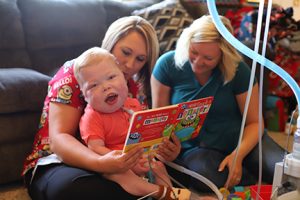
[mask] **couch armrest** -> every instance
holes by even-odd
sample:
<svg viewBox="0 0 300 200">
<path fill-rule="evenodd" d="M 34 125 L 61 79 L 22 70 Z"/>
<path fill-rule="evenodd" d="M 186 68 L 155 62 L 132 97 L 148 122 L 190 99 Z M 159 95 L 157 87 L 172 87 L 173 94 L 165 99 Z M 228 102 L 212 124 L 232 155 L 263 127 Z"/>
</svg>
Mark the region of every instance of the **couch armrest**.
<svg viewBox="0 0 300 200">
<path fill-rule="evenodd" d="M 29 69 L 19 68 L 2 68 L 0 71 L 0 114 L 7 114 L 19 112 L 30 111 L 36 111 L 40 112 L 43 106 L 43 102 L 45 97 L 47 93 L 47 87 L 50 77 L 33 70 Z"/>
</svg>

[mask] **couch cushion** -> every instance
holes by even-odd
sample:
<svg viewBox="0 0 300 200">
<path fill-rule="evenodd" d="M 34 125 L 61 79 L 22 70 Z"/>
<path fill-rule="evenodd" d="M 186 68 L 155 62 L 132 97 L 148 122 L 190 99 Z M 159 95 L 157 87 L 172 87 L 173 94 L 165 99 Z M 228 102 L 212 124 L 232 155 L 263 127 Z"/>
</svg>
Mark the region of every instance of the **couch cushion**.
<svg viewBox="0 0 300 200">
<path fill-rule="evenodd" d="M 185 27 L 189 26 L 192 23 L 193 19 L 187 12 L 180 3 L 176 0 L 166 0 L 161 2 L 140 10 L 133 11 L 132 15 L 138 15 L 148 20 L 154 27 L 157 33 L 160 45 L 160 54 L 175 48 L 177 39 Z"/>
<path fill-rule="evenodd" d="M 109 25 L 122 16 L 129 16 L 135 10 L 141 9 L 147 7 L 156 3 L 161 2 L 161 0 L 148 0 L 122 1 L 109 1 L 105 0 L 107 1 L 103 1 L 103 5 L 105 9 L 105 10 L 109 10 L 108 15 L 110 16 L 106 18 L 106 24 Z"/>
<path fill-rule="evenodd" d="M 78 56 L 87 49 L 96 46 L 100 46 L 107 28 L 110 24 L 118 18 L 128 15 L 135 9 L 145 7 L 159 0 L 143 0 L 128 2 L 101 0 L 48 0 L 44 1 L 38 0 L 23 0 L 18 3 L 21 12 L 25 35 L 26 40 L 31 61 L 31 67 L 37 71 L 52 76 L 63 63 Z"/>
<path fill-rule="evenodd" d="M 181 4 L 193 18 L 194 19 L 200 18 L 202 15 L 209 14 L 206 1 L 193 1 L 183 0 L 179 0 Z"/>
<path fill-rule="evenodd" d="M 21 0 L 19 5 L 22 13 L 24 27 L 28 48 L 33 50 L 50 48 L 69 47 L 86 44 L 101 44 L 100 36 L 104 34 L 106 29 L 106 12 L 103 7 L 101 1 L 89 0 L 72 0 L 65 1 L 49 0 L 45 1 L 37 0 Z"/>
<path fill-rule="evenodd" d="M 29 68 L 31 67 L 31 63 L 27 50 L 24 48 L 15 48 L 9 49 L 5 48 L 1 49 L 0 47 L 0 68 L 13 68 L 17 66 L 21 66 L 24 68 Z"/>
<path fill-rule="evenodd" d="M 2 159 L 0 167 L 0 184 L 3 185 L 9 183 L 7 182 L 21 181 L 22 179 L 21 175 L 23 163 L 26 157 L 30 151 L 32 146 L 32 138 L 25 140 L 15 140 L 14 142 L 6 144 L 1 144 L 0 147 L 0 154 Z M 17 196 L 17 199 L 28 199 L 20 196 L 19 197 L 19 198 Z M 18 134 L 24 134 L 24 132 L 22 132 Z M 14 198 L 7 198 L 10 199 L 16 199 Z"/>
<path fill-rule="evenodd" d="M 7 49 L 16 48 L 16 49 L 25 47 L 24 34 L 22 26 L 20 12 L 17 6 L 16 1 L 17 0 L 3 0 L 5 1 L 0 1 L 0 39 L 1 37 L 0 44 L 0 49 L 6 48 Z"/>
<path fill-rule="evenodd" d="M 6 66 L 7 67 L 23 66 L 25 67 L 30 66 L 30 61 L 29 56 L 25 48 L 24 32 L 22 27 L 20 10 L 18 8 L 16 0 L 2 0 L 0 3 L 0 61 L 0 67 Z"/>
<path fill-rule="evenodd" d="M 50 77 L 30 69 L 18 68 L 13 68 L 7 69 L 3 68 L 5 69 L 0 69 L 0 114 L 12 113 L 16 112 L 29 111 L 40 111 L 42 108 L 44 99 L 47 93 L 47 86 L 48 82 L 51 78 Z"/>
<path fill-rule="evenodd" d="M 25 39 L 27 43 L 28 50 L 31 60 L 32 68 L 48 75 L 53 75 L 53 72 L 65 62 L 78 56 L 87 49 L 94 46 L 100 46 L 102 39 L 107 29 L 106 18 L 110 11 L 105 10 L 103 6 L 103 1 L 89 0 L 48 0 L 44 1 L 38 0 L 23 0 L 18 3 L 22 16 L 22 21 L 24 25 Z"/>
<path fill-rule="evenodd" d="M 31 55 L 32 64 L 31 68 L 37 71 L 50 76 L 52 77 L 60 68 L 66 61 L 71 60 L 77 57 L 86 50 L 92 47 L 91 45 L 81 45 L 79 46 L 69 47 L 47 48 L 48 49 L 32 50 L 30 51 Z"/>
</svg>

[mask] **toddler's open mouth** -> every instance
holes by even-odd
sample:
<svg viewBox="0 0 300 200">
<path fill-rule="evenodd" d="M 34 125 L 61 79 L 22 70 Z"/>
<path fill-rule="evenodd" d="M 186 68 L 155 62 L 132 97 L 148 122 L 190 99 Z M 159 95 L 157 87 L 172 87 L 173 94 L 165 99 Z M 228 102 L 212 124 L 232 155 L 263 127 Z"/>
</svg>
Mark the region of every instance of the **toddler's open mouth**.
<svg viewBox="0 0 300 200">
<path fill-rule="evenodd" d="M 119 94 L 112 93 L 108 95 L 105 100 L 106 103 L 111 105 L 115 103 L 117 101 L 118 95 Z"/>
</svg>

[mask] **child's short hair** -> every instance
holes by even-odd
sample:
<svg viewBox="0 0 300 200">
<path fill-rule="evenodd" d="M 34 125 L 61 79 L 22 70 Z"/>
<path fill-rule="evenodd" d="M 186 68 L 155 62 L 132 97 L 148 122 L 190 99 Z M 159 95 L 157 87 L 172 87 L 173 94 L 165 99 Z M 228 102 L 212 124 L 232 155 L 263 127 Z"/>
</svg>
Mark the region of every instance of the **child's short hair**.
<svg viewBox="0 0 300 200">
<path fill-rule="evenodd" d="M 116 63 L 116 60 L 114 56 L 108 51 L 102 48 L 98 47 L 95 47 L 91 48 L 82 53 L 80 56 L 75 59 L 74 64 L 74 75 L 77 81 L 80 86 L 82 85 L 82 81 L 80 77 L 80 71 L 81 69 L 98 63 L 103 61 L 103 59 L 108 58 L 109 58 L 115 61 Z"/>
</svg>

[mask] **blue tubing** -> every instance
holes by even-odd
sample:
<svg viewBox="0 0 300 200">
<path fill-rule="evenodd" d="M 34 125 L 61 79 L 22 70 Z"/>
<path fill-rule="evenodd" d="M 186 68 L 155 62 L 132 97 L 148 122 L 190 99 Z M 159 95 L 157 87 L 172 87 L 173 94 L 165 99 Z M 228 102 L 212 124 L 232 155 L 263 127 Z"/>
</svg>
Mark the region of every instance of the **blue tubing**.
<svg viewBox="0 0 300 200">
<path fill-rule="evenodd" d="M 219 17 L 219 15 L 216 8 L 215 0 L 207 0 L 207 3 L 210 15 L 211 15 L 214 22 L 221 35 L 233 46 L 242 53 L 244 54 L 255 61 L 266 67 L 277 74 L 278 75 L 288 84 L 294 93 L 296 97 L 299 106 L 300 102 L 300 89 L 296 81 L 284 70 L 281 67 L 264 57 L 252 50 L 243 44 L 232 35 L 223 24 Z"/>
</svg>

